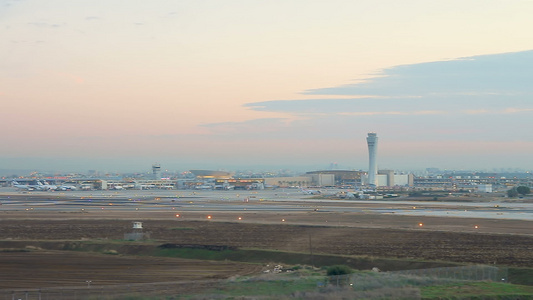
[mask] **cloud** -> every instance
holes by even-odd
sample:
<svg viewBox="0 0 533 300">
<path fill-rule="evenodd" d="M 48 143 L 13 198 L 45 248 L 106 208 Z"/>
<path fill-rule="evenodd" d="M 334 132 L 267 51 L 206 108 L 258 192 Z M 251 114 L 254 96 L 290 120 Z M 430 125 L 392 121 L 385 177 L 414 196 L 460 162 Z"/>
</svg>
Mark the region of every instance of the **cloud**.
<svg viewBox="0 0 533 300">
<path fill-rule="evenodd" d="M 503 112 L 508 113 L 516 113 L 529 112 L 533 112 L 533 108 L 508 108 Z"/>
<path fill-rule="evenodd" d="M 367 153 L 365 139 L 367 132 L 377 132 L 380 137 L 380 158 L 392 168 L 399 165 L 405 166 L 436 165 L 445 167 L 494 165 L 519 165 L 530 150 L 525 148 L 533 142 L 533 136 L 529 131 L 533 109 L 533 86 L 533 73 L 529 71 L 533 65 L 533 51 L 516 52 L 394 67 L 383 70 L 381 75 L 353 85 L 340 85 L 336 87 L 312 89 L 304 92 L 310 99 L 291 99 L 254 102 L 243 105 L 250 110 L 271 113 L 277 117 L 235 122 L 216 123 L 202 125 L 211 133 L 202 137 L 206 140 L 227 143 L 231 141 L 246 141 L 242 144 L 259 152 L 274 152 L 281 144 L 286 153 L 299 151 L 314 161 L 365 161 Z"/>
<path fill-rule="evenodd" d="M 432 111 L 415 111 L 411 112 L 393 111 L 389 111 L 361 112 L 343 112 L 339 113 L 340 115 L 355 116 L 367 116 L 388 115 L 441 115 L 449 113 L 445 111 L 438 111 L 434 110 Z"/>
<path fill-rule="evenodd" d="M 437 114 L 469 114 L 480 113 L 484 111 L 495 113 L 506 113 L 510 106 L 519 108 L 523 111 L 533 108 L 533 104 L 529 97 L 492 95 L 476 96 L 457 95 L 448 97 L 440 96 L 413 97 L 363 98 L 333 99 L 283 100 L 266 101 L 246 104 L 244 106 L 257 111 L 290 113 L 301 116 L 332 115 L 336 114 L 353 115 L 364 115 L 395 114 L 401 116 Z"/>
<path fill-rule="evenodd" d="M 533 137 L 527 131 L 533 111 L 533 84 L 533 72 L 528 71 L 533 68 L 533 50 L 523 52 L 496 54 L 418 64 L 399 66 L 383 70 L 380 75 L 356 84 L 308 90 L 304 94 L 324 97 L 312 99 L 293 99 L 264 101 L 245 104 L 247 108 L 256 111 L 287 114 L 297 117 L 300 121 L 291 123 L 278 134 L 285 137 L 287 133 L 294 135 L 299 133 L 298 138 L 304 139 L 313 136 L 324 139 L 360 135 L 364 136 L 366 132 L 375 131 L 388 136 L 389 140 L 423 141 L 430 142 L 444 140 L 455 141 L 495 141 L 506 142 L 519 140 L 532 141 Z M 261 124 L 249 122 L 248 129 L 258 128 Z"/>
<path fill-rule="evenodd" d="M 30 25 L 41 28 L 58 28 L 66 25 L 64 23 L 62 24 L 53 23 L 45 22 L 29 22 L 28 25 Z"/>
<path fill-rule="evenodd" d="M 344 85 L 333 87 L 313 89 L 305 91 L 304 94 L 311 95 L 369 95 L 392 96 L 449 96 L 466 95 L 470 96 L 487 95 L 530 94 L 533 90 L 533 85 L 529 84 L 533 78 L 533 73 L 529 71 L 533 66 L 533 51 L 517 52 L 470 57 L 453 60 L 432 62 L 398 66 L 383 70 L 375 77 L 361 83 Z"/>
<path fill-rule="evenodd" d="M 510 107 L 500 110 L 490 110 L 486 109 L 472 110 L 467 110 L 463 111 L 463 113 L 475 115 L 478 114 L 493 114 L 491 115 L 500 114 L 507 114 L 526 113 L 533 112 L 533 108 L 521 108 Z"/>
<path fill-rule="evenodd" d="M 321 88 L 304 91 L 306 95 L 351 96 L 353 98 L 326 98 L 265 101 L 245 104 L 245 107 L 258 111 L 291 113 L 296 115 L 337 114 L 360 116 L 385 115 L 410 116 L 434 114 L 461 114 L 476 115 L 518 112 L 530 112 L 533 107 L 533 102 L 529 99 L 533 94 L 533 72 L 528 71 L 533 68 L 533 51 L 487 55 L 444 61 L 398 66 L 383 70 L 380 75 L 360 83 L 327 88 Z"/>
<path fill-rule="evenodd" d="M 14 5 L 15 4 L 17 4 L 22 1 L 20 0 L 5 0 L 1 2 L 0 3 L 1 3 L 3 7 L 8 8 Z"/>
</svg>

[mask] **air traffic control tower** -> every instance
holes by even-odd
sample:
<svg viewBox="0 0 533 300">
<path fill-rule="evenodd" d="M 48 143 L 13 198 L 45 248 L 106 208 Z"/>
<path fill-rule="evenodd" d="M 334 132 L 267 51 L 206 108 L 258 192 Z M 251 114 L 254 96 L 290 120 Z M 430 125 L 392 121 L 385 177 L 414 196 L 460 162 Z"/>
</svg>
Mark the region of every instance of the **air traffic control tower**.
<svg viewBox="0 0 533 300">
<path fill-rule="evenodd" d="M 368 185 L 373 186 L 377 186 L 377 154 L 378 138 L 376 133 L 368 133 L 367 140 L 368 147 L 369 153 L 369 160 L 368 181 Z"/>
<path fill-rule="evenodd" d="M 156 163 L 152 165 L 152 175 L 154 180 L 161 180 L 161 166 L 157 163 Z"/>
</svg>

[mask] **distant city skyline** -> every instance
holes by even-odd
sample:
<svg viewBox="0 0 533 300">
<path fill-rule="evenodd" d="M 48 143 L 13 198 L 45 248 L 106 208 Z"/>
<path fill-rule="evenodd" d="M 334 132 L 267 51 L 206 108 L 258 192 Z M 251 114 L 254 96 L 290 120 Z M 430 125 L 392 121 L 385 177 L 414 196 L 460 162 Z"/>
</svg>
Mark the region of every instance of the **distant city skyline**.
<svg viewBox="0 0 533 300">
<path fill-rule="evenodd" d="M 162 173 L 182 173 L 191 170 L 206 170 L 235 172 L 274 173 L 301 174 L 313 171 L 342 170 L 368 172 L 368 165 L 364 168 L 353 168 L 340 166 L 333 168 L 326 166 L 299 166 L 292 168 L 285 166 L 275 167 L 277 166 L 259 166 L 255 167 L 249 166 L 245 166 L 234 168 L 213 168 L 209 165 L 201 166 L 203 165 L 194 165 L 188 168 L 185 164 L 177 167 L 169 166 L 166 168 L 162 165 Z M 0 177 L 21 176 L 29 176 L 32 174 L 45 174 L 49 176 L 56 175 L 81 174 L 93 176 L 103 176 L 106 174 L 143 174 L 151 178 L 153 174 L 153 169 L 145 166 L 140 166 L 137 168 L 133 165 L 129 165 L 130 169 L 126 168 L 122 170 L 110 169 L 108 166 L 101 169 L 79 170 L 63 170 L 55 168 L 42 169 L 38 168 L 22 169 L 10 169 L 0 168 Z M 489 174 L 533 174 L 533 170 L 521 168 L 464 169 L 456 169 L 427 167 L 419 169 L 392 169 L 400 174 L 407 174 L 411 173 L 417 175 L 442 174 L 451 173 L 480 174 L 484 173 Z M 383 168 L 378 168 L 381 170 L 387 170 Z"/>
<path fill-rule="evenodd" d="M 426 168 L 485 170 L 496 168 L 520 168 L 533 171 L 533 137 L 529 130 L 533 113 L 532 92 L 533 68 L 533 1 L 475 0 L 431 2 L 419 0 L 396 1 L 344 0 L 322 1 L 178 1 L 123 2 L 7 0 L 0 3 L 0 99 L 2 106 L 0 113 L 0 169 L 49 170 L 84 172 L 90 169 L 124 172 L 148 169 L 156 162 L 169 169 L 267 169 L 286 168 L 304 170 L 322 169 L 334 162 L 347 169 L 368 170 L 368 156 L 365 138 L 367 132 L 380 132 L 379 169 L 420 170 Z"/>
</svg>

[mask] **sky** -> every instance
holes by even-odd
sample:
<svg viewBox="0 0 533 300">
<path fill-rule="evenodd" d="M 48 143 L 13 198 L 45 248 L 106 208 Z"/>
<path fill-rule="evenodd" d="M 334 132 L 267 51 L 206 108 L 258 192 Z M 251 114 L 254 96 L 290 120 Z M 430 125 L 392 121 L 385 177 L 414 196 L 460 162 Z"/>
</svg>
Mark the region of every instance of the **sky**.
<svg viewBox="0 0 533 300">
<path fill-rule="evenodd" d="M 293 168 L 305 170 L 325 169 L 333 162 L 343 169 L 368 169 L 367 132 L 376 132 L 379 138 L 378 165 L 379 169 L 416 170 L 434 166 L 443 169 L 490 170 L 497 168 L 517 168 L 533 171 L 532 149 L 533 83 L 533 0 L 450 0 L 446 1 L 396 0 L 280 0 L 260 1 L 250 0 L 130 1 L 108 0 L 0 0 L 0 169 L 27 169 L 61 171 L 148 171 L 155 162 L 169 170 L 206 169 L 264 169 Z"/>
</svg>

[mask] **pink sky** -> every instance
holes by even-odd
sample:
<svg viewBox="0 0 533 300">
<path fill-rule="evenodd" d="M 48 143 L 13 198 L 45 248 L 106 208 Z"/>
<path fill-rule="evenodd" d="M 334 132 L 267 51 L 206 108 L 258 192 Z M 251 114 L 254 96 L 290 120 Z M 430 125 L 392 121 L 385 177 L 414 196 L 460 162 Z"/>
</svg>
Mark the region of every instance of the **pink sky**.
<svg viewBox="0 0 533 300">
<path fill-rule="evenodd" d="M 533 167 L 519 162 L 531 153 L 531 141 L 517 138 L 508 142 L 494 136 L 465 142 L 468 137 L 466 130 L 456 140 L 441 132 L 444 123 L 420 125 L 435 134 L 444 134 L 447 140 L 436 144 L 433 137 L 422 135 L 416 140 L 405 142 L 391 128 L 412 130 L 414 125 L 402 125 L 406 116 L 364 117 L 352 112 L 349 124 L 326 113 L 252 109 L 247 104 L 267 101 L 339 98 L 343 96 L 309 94 L 305 91 L 357 83 L 395 66 L 533 49 L 532 1 L 442 1 L 438 3 L 425 1 L 314 1 L 149 1 L 145 2 L 27 1 L 4 1 L 0 10 L 0 29 L 2 36 L 0 51 L 0 124 L 4 129 L 0 151 L 0 170 L 13 168 L 84 171 L 88 169 L 127 170 L 147 169 L 154 161 L 177 171 L 203 165 L 214 169 L 250 166 L 278 166 L 325 167 L 334 161 L 347 168 L 367 168 L 366 132 L 377 130 L 380 137 L 380 160 L 386 168 L 415 169 L 434 166 L 445 168 Z M 381 114 L 390 110 L 383 106 L 372 112 Z M 526 119 L 532 112 L 515 113 Z M 472 137 L 485 134 L 473 129 Z M 491 148 L 491 153 L 477 154 Z"/>
</svg>

